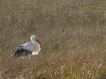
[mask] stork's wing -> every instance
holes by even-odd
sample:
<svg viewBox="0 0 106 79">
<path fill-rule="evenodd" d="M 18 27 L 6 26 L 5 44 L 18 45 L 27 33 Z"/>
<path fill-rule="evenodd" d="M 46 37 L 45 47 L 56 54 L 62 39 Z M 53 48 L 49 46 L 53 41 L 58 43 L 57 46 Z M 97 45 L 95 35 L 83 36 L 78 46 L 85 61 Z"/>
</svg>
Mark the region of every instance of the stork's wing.
<svg viewBox="0 0 106 79">
<path fill-rule="evenodd" d="M 28 50 L 33 51 L 35 47 L 34 47 L 33 43 L 29 42 L 21 45 L 23 49 L 24 49 Z"/>
<path fill-rule="evenodd" d="M 17 49 L 14 54 L 11 55 L 15 57 L 21 56 L 25 56 L 33 53 L 31 52 L 33 51 L 30 51 L 25 49 L 19 48 L 21 49 Z"/>
</svg>

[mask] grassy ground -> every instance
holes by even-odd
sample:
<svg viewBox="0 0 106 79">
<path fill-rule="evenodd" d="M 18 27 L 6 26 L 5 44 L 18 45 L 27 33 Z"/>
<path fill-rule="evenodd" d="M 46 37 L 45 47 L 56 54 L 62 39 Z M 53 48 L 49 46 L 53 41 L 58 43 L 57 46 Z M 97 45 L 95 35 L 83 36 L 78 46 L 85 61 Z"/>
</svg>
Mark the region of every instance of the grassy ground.
<svg viewBox="0 0 106 79">
<path fill-rule="evenodd" d="M 18 0 L 20 1 L 14 0 L 0 0 L 0 79 L 106 79 L 106 25 L 106 1 L 104 0 L 51 0 L 53 1 L 47 0 Z M 28 41 L 30 41 L 30 36 L 34 34 L 42 41 L 43 45 L 44 46 L 41 46 L 42 49 L 39 55 L 33 56 L 31 58 L 27 57 L 21 58 L 23 57 L 15 58 L 11 57 L 11 55 L 15 50 L 17 46 Z"/>
</svg>

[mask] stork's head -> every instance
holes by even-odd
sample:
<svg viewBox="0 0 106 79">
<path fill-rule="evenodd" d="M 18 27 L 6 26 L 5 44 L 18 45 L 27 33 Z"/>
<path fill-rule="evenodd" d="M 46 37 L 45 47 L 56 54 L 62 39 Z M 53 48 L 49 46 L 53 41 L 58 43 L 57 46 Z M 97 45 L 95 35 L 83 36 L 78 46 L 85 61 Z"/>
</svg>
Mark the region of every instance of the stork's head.
<svg viewBox="0 0 106 79">
<path fill-rule="evenodd" d="M 38 38 L 34 35 L 31 36 L 31 41 L 33 42 L 37 42 L 41 45 L 43 44 L 37 39 Z"/>
<path fill-rule="evenodd" d="M 31 36 L 31 41 L 33 41 L 37 39 L 38 38 L 34 35 Z"/>
</svg>

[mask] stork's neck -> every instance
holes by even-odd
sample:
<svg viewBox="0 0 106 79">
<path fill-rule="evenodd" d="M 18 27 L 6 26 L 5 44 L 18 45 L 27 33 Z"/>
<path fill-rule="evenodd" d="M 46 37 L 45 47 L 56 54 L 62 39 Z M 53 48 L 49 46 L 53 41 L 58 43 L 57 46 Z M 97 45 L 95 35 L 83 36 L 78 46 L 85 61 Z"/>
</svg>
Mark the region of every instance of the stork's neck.
<svg viewBox="0 0 106 79">
<path fill-rule="evenodd" d="M 34 44 L 38 43 L 34 40 L 31 42 Z"/>
<path fill-rule="evenodd" d="M 35 46 L 38 45 L 39 45 L 37 41 L 35 40 L 32 41 L 32 42 Z"/>
</svg>

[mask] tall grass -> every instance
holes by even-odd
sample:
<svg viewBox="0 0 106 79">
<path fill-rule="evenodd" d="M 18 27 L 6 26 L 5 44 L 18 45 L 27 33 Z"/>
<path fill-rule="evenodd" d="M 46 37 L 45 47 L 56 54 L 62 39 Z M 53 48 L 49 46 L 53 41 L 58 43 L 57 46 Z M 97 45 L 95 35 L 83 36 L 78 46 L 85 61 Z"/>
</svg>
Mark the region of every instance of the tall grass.
<svg viewBox="0 0 106 79">
<path fill-rule="evenodd" d="M 52 0 L 54 1 L 46 0 L 18 0 L 20 1 L 14 0 L 0 0 L 0 79 L 106 79 L 106 34 L 106 1 L 104 0 Z M 42 41 L 43 45 L 44 46 L 41 46 L 42 49 L 39 55 L 28 57 L 23 57 L 15 58 L 11 57 L 11 55 L 15 50 L 17 46 L 28 41 L 30 41 L 30 36 L 34 34 Z"/>
</svg>

